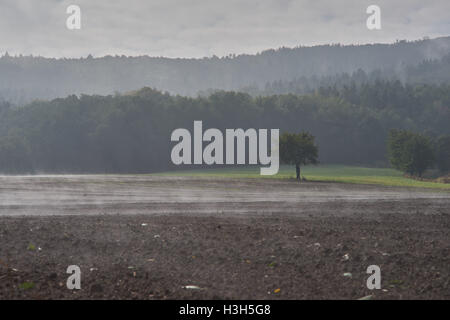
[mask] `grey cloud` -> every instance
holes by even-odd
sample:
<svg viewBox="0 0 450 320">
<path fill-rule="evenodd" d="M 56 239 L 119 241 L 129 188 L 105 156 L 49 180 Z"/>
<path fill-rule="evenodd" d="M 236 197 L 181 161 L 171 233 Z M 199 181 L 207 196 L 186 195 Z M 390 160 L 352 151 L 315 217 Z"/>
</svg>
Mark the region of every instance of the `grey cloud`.
<svg viewBox="0 0 450 320">
<path fill-rule="evenodd" d="M 450 34 L 449 16 L 450 4 L 447 0 L 431 0 L 426 2 L 417 0 L 377 0 L 373 1 L 357 0 L 326 1 L 322 0 L 230 0 L 226 1 L 208 0 L 95 0 L 17 0 L 0 3 L 0 52 L 8 51 L 13 54 L 31 54 L 35 55 L 77 57 L 92 54 L 96 56 L 111 54 L 166 56 L 173 57 L 198 57 L 216 55 L 220 56 L 232 53 L 255 53 L 265 49 L 283 46 L 311 45 L 327 43 L 354 43 L 391 42 L 397 39 L 418 39 L 425 36 L 436 37 Z M 78 4 L 82 10 L 82 31 L 70 31 L 65 28 L 66 15 L 65 10 L 69 4 Z M 382 8 L 382 31 L 370 31 L 365 28 L 367 6 L 375 3 Z"/>
</svg>

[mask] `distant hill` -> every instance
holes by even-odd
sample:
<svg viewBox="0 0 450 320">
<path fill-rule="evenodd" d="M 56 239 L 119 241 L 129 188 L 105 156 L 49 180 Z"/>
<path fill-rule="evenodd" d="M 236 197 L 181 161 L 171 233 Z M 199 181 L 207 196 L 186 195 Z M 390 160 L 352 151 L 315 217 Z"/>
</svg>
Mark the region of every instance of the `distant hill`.
<svg viewBox="0 0 450 320">
<path fill-rule="evenodd" d="M 199 59 L 174 59 L 144 56 L 140 57 L 108 56 L 99 58 L 59 59 L 26 56 L 14 57 L 6 55 L 0 58 L 0 99 L 17 104 L 23 104 L 34 99 L 48 99 L 67 96 L 71 94 L 98 94 L 105 95 L 133 90 L 147 86 L 172 93 L 192 96 L 209 89 L 238 90 L 248 87 L 264 89 L 267 84 L 279 81 L 287 82 L 302 78 L 314 85 L 313 79 L 353 73 L 359 70 L 369 73 L 379 69 L 382 75 L 395 76 L 403 81 L 426 82 L 448 82 L 450 76 L 439 65 L 450 52 L 450 36 L 409 42 L 399 41 L 393 44 L 341 45 L 324 45 L 309 47 L 283 48 L 265 51 L 255 55 L 242 55 L 219 58 L 215 57 Z"/>
<path fill-rule="evenodd" d="M 391 69 L 387 68 L 383 69 L 376 69 L 369 72 L 360 69 L 350 74 L 346 72 L 334 75 L 304 77 L 296 78 L 293 80 L 279 80 L 266 83 L 264 87 L 246 86 L 239 90 L 254 95 L 266 95 L 293 93 L 294 94 L 303 94 L 312 93 L 318 90 L 339 90 L 351 87 L 360 88 L 367 85 L 372 85 L 386 81 L 392 82 L 399 81 L 404 84 L 413 85 L 433 85 L 446 84 L 450 83 L 450 53 L 439 59 L 425 60 L 418 64 L 409 64 L 399 70 Z"/>
</svg>

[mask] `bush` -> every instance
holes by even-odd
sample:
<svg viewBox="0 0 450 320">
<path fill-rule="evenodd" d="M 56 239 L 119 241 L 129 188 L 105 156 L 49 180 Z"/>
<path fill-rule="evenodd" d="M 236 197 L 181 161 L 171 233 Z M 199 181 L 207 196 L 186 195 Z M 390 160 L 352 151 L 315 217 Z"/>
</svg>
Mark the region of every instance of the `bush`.
<svg viewBox="0 0 450 320">
<path fill-rule="evenodd" d="M 427 136 L 403 130 L 390 130 L 388 137 L 388 154 L 390 163 L 393 167 L 406 173 L 412 175 L 422 176 L 423 172 L 434 164 L 435 158 L 432 142 Z"/>
</svg>

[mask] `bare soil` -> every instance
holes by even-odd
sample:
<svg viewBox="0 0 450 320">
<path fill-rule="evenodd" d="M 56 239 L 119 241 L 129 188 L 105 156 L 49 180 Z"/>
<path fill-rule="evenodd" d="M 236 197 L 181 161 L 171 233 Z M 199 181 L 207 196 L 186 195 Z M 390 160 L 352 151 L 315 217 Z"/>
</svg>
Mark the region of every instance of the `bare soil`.
<svg viewBox="0 0 450 320">
<path fill-rule="evenodd" d="M 370 295 L 372 299 L 450 299 L 450 192 L 332 183 L 299 183 L 287 180 L 251 179 L 186 178 L 143 176 L 109 176 L 56 176 L 0 177 L 0 299 L 356 299 Z M 66 286 L 68 265 L 78 265 L 81 269 L 81 290 L 69 290 Z M 378 265 L 381 269 L 381 290 L 369 290 L 366 286 L 368 265 Z M 195 286 L 200 289 L 190 289 L 185 286 Z"/>
</svg>

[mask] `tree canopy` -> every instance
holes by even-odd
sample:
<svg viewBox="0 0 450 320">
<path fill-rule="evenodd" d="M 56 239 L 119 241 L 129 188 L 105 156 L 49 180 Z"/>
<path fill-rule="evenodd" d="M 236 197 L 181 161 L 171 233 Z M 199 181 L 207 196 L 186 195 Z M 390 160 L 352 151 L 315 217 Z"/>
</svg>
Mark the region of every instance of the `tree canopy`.
<svg viewBox="0 0 450 320">
<path fill-rule="evenodd" d="M 280 151 L 280 159 L 282 163 L 297 165 L 318 164 L 318 148 L 314 142 L 314 136 L 313 136 L 307 132 L 302 132 L 297 134 L 295 133 L 283 133 L 280 137 L 280 141 L 279 145 Z"/>
<path fill-rule="evenodd" d="M 392 130 L 389 132 L 388 145 L 388 149 L 389 159 L 393 167 L 408 174 L 422 176 L 423 172 L 434 164 L 435 158 L 432 142 L 428 137 L 422 134 L 419 134 L 404 130 Z"/>
</svg>

